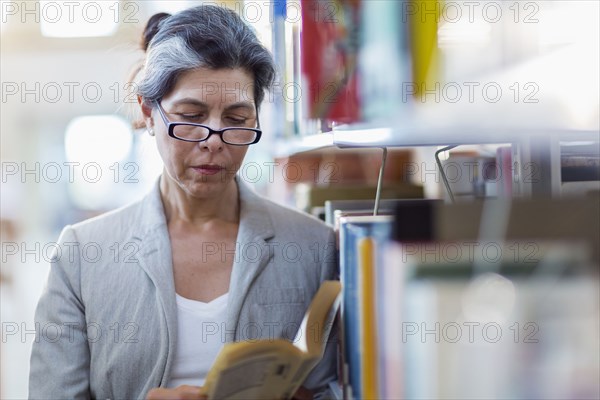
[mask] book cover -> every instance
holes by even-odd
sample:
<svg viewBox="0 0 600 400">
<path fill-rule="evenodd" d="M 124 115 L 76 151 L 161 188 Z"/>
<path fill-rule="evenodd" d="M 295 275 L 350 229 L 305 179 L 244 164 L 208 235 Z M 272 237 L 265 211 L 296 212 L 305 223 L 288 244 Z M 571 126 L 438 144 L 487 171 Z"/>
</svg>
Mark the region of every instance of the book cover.
<svg viewBox="0 0 600 400">
<path fill-rule="evenodd" d="M 415 95 L 421 101 L 425 99 L 424 93 L 428 90 L 432 90 L 438 80 L 439 71 L 440 55 L 438 48 L 438 20 L 442 11 L 442 2 L 439 0 L 408 0 L 404 8 L 402 18 L 404 20 L 408 20 L 411 52 L 413 82 L 416 86 Z"/>
<path fill-rule="evenodd" d="M 358 200 L 371 200 L 375 198 L 377 189 L 376 185 L 335 185 L 323 187 L 304 184 L 297 184 L 295 188 L 296 207 L 307 210 L 316 206 L 324 206 L 326 201 L 331 200 L 353 199 Z M 381 199 L 421 199 L 424 195 L 423 187 L 411 183 L 402 182 L 382 186 L 381 195 Z"/>
<path fill-rule="evenodd" d="M 345 211 L 364 213 L 370 212 L 373 213 L 375 202 L 375 200 L 327 200 L 325 203 L 325 222 L 332 227 L 336 227 L 335 218 L 335 211 Z M 403 201 L 396 199 L 382 199 L 379 204 L 379 214 L 389 214 L 393 212 L 396 202 Z"/>
<path fill-rule="evenodd" d="M 365 287 L 364 277 L 361 273 L 361 266 L 368 268 L 370 255 L 369 244 L 359 250 L 359 244 L 362 239 L 369 239 L 376 243 L 384 243 L 388 238 L 392 220 L 391 216 L 353 216 L 340 218 L 340 270 L 342 286 L 342 300 L 341 311 L 343 323 L 342 338 L 344 355 L 343 360 L 347 375 L 346 379 L 348 398 L 362 399 L 366 397 L 363 386 L 365 373 L 370 374 L 373 368 L 376 368 L 377 361 L 373 356 L 377 337 L 371 334 L 377 330 L 374 324 L 368 328 L 374 330 L 367 333 L 361 329 L 365 323 L 365 316 L 360 309 L 374 309 L 374 294 L 376 291 L 370 270 L 371 281 Z M 368 383 L 367 390 L 372 391 L 374 377 L 370 376 L 366 378 Z M 374 317 L 371 311 L 366 320 Z M 365 257 L 361 263 L 361 255 Z"/>
<path fill-rule="evenodd" d="M 375 240 L 371 237 L 365 237 L 357 241 L 358 264 L 359 278 L 359 295 L 360 299 L 359 312 L 361 322 L 360 327 L 360 340 L 362 352 L 361 363 L 361 377 L 362 399 L 375 399 L 379 398 L 377 389 L 378 374 L 377 351 L 378 347 L 377 334 L 375 271 Z"/>
<path fill-rule="evenodd" d="M 358 122 L 360 115 L 360 107 L 357 93 L 358 85 L 356 75 L 357 54 L 358 14 L 360 1 L 301 0 L 302 17 L 301 62 L 302 77 L 304 81 L 303 88 L 307 90 L 306 96 L 303 100 L 308 100 L 308 117 L 315 119 L 325 119 L 342 123 Z"/>
<path fill-rule="evenodd" d="M 408 47 L 408 22 L 406 18 L 400 18 L 405 3 L 401 1 L 363 1 L 361 5 L 361 44 L 359 60 L 361 105 L 363 109 L 363 119 L 367 121 L 386 121 L 395 116 L 409 105 L 403 98 L 403 83 L 411 82 L 410 53 Z"/>
</svg>

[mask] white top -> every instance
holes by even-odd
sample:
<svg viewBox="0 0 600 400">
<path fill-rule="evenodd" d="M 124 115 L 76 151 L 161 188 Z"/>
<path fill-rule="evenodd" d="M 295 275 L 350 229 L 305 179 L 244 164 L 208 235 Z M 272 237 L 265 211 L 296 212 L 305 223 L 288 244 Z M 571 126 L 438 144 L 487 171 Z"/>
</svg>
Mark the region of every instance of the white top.
<svg viewBox="0 0 600 400">
<path fill-rule="evenodd" d="M 172 388 L 182 385 L 202 386 L 208 372 L 225 341 L 225 324 L 228 292 L 208 303 L 188 299 L 176 294 L 178 317 L 177 341 L 174 362 L 168 387 Z"/>
</svg>

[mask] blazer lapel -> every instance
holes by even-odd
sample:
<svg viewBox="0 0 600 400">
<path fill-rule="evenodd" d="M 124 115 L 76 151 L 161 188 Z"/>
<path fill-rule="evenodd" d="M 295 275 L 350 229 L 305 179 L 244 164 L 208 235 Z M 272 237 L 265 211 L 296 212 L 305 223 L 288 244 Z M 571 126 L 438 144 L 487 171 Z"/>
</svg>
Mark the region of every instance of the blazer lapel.
<svg viewBox="0 0 600 400">
<path fill-rule="evenodd" d="M 141 223 L 132 238 L 139 243 L 138 260 L 140 266 L 146 273 L 156 288 L 158 300 L 162 305 L 164 320 L 168 337 L 168 348 L 164 371 L 159 384 L 164 385 L 168 379 L 175 352 L 177 332 L 177 307 L 175 297 L 175 291 L 172 267 L 172 256 L 167 226 L 158 181 L 153 190 L 142 201 L 141 213 L 138 219 Z"/>
<path fill-rule="evenodd" d="M 158 298 L 163 308 L 169 346 L 163 375 L 159 384 L 164 385 L 169 377 L 176 345 L 177 329 L 177 309 L 172 264 L 172 256 L 167 227 L 158 181 L 153 191 L 143 200 L 139 218 L 140 224 L 132 238 L 139 243 L 138 262 L 156 287 Z M 237 238 L 236 256 L 234 261 L 230 283 L 226 329 L 230 332 L 236 332 L 240 313 L 245 299 L 254 281 L 271 259 L 273 255 L 267 243 L 275 235 L 269 213 L 263 199 L 236 178 L 238 184 L 240 201 L 240 222 Z M 238 335 L 226 335 L 227 342 L 234 340 Z"/>
<path fill-rule="evenodd" d="M 227 342 L 237 338 L 238 319 L 245 299 L 254 281 L 271 259 L 273 255 L 266 242 L 273 237 L 274 233 L 268 210 L 265 206 L 263 199 L 254 193 L 236 177 L 238 185 L 240 200 L 240 221 L 236 244 L 236 254 L 230 281 L 228 311 L 226 328 L 228 332 L 236 332 L 234 337 L 227 335 Z"/>
</svg>

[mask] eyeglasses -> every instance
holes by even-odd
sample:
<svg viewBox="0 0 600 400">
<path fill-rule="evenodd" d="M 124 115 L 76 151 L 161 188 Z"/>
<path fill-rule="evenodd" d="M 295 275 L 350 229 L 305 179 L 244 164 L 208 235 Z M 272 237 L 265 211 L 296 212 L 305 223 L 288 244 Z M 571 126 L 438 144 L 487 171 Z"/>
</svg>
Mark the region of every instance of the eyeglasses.
<svg viewBox="0 0 600 400">
<path fill-rule="evenodd" d="M 241 146 L 254 144 L 259 141 L 262 133 L 260 129 L 240 127 L 227 127 L 219 130 L 215 130 L 205 125 L 193 123 L 181 122 L 172 122 L 168 120 L 164 110 L 158 101 L 155 101 L 162 119 L 167 127 L 169 136 L 179 140 L 190 142 L 202 142 L 207 140 L 213 134 L 218 134 L 223 142 L 227 144 Z"/>
</svg>

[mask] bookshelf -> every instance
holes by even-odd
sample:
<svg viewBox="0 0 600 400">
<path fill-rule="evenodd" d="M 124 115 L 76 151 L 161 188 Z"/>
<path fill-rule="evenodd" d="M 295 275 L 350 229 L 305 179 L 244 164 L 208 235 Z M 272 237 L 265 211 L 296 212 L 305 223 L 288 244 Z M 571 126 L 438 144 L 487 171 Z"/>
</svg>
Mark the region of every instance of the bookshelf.
<svg viewBox="0 0 600 400">
<path fill-rule="evenodd" d="M 512 398 L 593 398 L 598 396 L 599 357 L 582 359 L 586 348 L 600 349 L 596 338 L 598 322 L 598 242 L 600 197 L 561 198 L 563 146 L 586 143 L 581 155 L 598 148 L 596 154 L 600 158 L 600 95 L 597 9 L 586 2 L 552 2 L 486 2 L 482 5 L 501 8 L 508 18 L 497 24 L 452 25 L 420 26 L 430 34 L 437 31 L 439 46 L 451 36 L 442 37 L 442 33 L 487 32 L 467 52 L 454 42 L 437 60 L 421 52 L 431 43 L 417 30 L 391 26 L 387 15 L 380 15 L 381 26 L 401 32 L 403 44 L 377 65 L 359 54 L 383 32 L 370 20 L 368 32 L 361 32 L 361 48 L 345 60 L 359 63 L 356 73 L 367 81 L 360 115 L 339 113 L 353 121 L 328 120 L 331 132 L 304 136 L 281 148 L 285 155 L 331 147 L 345 149 L 434 147 L 486 144 L 510 144 L 512 181 L 519 181 L 510 196 L 451 204 L 429 203 L 427 216 L 413 207 L 400 216 L 397 208 L 395 221 L 384 228 L 394 231 L 391 241 L 378 234 L 364 233 L 375 242 L 362 253 L 359 239 L 353 243 L 348 232 L 359 228 L 351 216 L 339 223 L 341 277 L 354 283 L 347 294 L 352 301 L 343 312 L 345 330 L 353 329 L 346 323 L 360 327 L 360 321 L 373 321 L 373 315 L 361 316 L 360 304 L 378 307 L 375 325 L 366 337 L 360 328 L 344 333 L 353 342 L 345 349 L 342 372 L 343 391 L 337 391 L 337 398 Z M 509 334 L 526 334 L 522 327 L 538 327 L 542 345 L 526 342 L 498 344 L 485 335 L 477 343 L 444 341 L 440 346 L 415 335 L 410 345 L 402 341 L 406 321 L 432 328 L 437 321 L 446 327 L 493 323 Z M 507 258 L 493 264 L 482 255 L 464 260 L 459 257 L 449 261 L 445 249 L 463 249 L 476 245 L 500 250 Z M 443 91 L 406 96 L 388 88 L 402 82 L 440 83 Z M 593 25 L 583 40 L 572 44 L 559 40 L 548 45 L 548 32 L 555 31 L 558 38 L 567 25 L 580 32 L 591 17 Z M 371 374 L 362 377 L 360 369 L 374 364 L 372 351 L 379 351 L 379 381 L 375 383 Z M 518 25 L 517 11 L 524 12 L 539 11 L 538 25 Z M 466 87 L 477 88 L 475 102 L 467 95 L 452 97 L 449 90 Z M 402 59 L 419 60 L 421 69 L 407 73 Z M 401 5 L 435 6 L 438 2 L 413 0 Z M 362 217 L 365 231 L 374 229 L 376 218 Z M 531 248 L 539 250 L 534 266 L 528 263 Z M 328 115 L 304 113 L 301 118 L 328 119 Z M 339 21 L 349 32 L 354 28 L 347 17 Z M 502 90 L 502 95 L 482 91 L 483 87 Z M 376 276 L 370 287 L 363 287 L 373 271 Z M 423 237 L 415 237 L 415 226 L 425 229 Z M 513 326 L 497 317 L 500 308 Z M 404 229 L 408 235 L 398 240 L 397 231 Z M 422 262 L 421 256 L 433 258 L 434 262 Z M 400 44 L 384 40 L 386 47 Z M 371 55 L 382 48 L 365 50 Z M 354 19 L 365 23 L 364 14 Z M 323 110 L 304 105 L 304 110 Z M 343 101 L 352 100 L 346 91 Z M 385 10 L 372 8 L 369 13 Z M 351 87 L 352 78 L 344 81 Z"/>
<path fill-rule="evenodd" d="M 452 204 L 413 202 L 398 205 L 394 223 L 384 226 L 380 217 L 349 217 L 340 219 L 340 235 L 342 280 L 348 293 L 342 315 L 350 318 L 345 330 L 353 328 L 352 345 L 345 347 L 346 382 L 354 385 L 345 398 L 363 398 L 366 390 L 362 372 L 372 360 L 362 358 L 366 350 L 373 347 L 378 351 L 380 386 L 374 389 L 372 381 L 367 390 L 379 390 L 378 398 L 595 398 L 598 394 L 598 355 L 587 357 L 588 349 L 598 349 L 597 330 L 598 318 L 600 215 L 597 198 L 522 200 L 508 202 L 501 200 Z M 357 334 L 361 325 L 361 304 L 376 304 L 376 343 L 365 343 Z M 361 241 L 348 236 L 347 231 L 357 231 L 359 221 L 362 237 L 374 240 L 375 252 L 361 253 Z M 375 283 L 365 289 L 365 257 L 370 257 L 369 266 L 376 275 Z M 392 230 L 391 241 L 374 231 L 381 228 Z M 583 379 L 558 379 L 562 375 Z M 415 224 L 425 228 L 416 233 Z"/>
<path fill-rule="evenodd" d="M 560 194 L 560 174 L 557 166 L 560 162 L 560 142 L 582 142 L 600 143 L 600 103 L 597 87 L 594 83 L 577 88 L 567 82 L 571 77 L 565 74 L 565 70 L 577 70 L 582 50 L 568 48 L 555 51 L 548 55 L 541 56 L 491 74 L 474 78 L 473 82 L 492 82 L 500 87 L 513 87 L 510 96 L 506 95 L 497 102 L 471 102 L 465 96 L 456 103 L 441 103 L 413 102 L 399 105 L 395 117 L 380 121 L 335 125 L 332 133 L 305 136 L 287 148 L 288 152 L 304 151 L 329 145 L 341 148 L 388 147 L 404 147 L 509 143 L 516 146 L 513 156 L 519 165 L 534 163 L 539 166 L 539 183 L 519 189 L 521 194 L 528 196 L 555 196 Z M 538 78 L 535 83 L 540 92 L 531 103 L 518 102 L 515 83 L 522 82 L 542 68 L 546 70 L 542 78 Z M 578 113 L 572 111 L 581 97 L 589 102 L 585 107 L 592 111 Z"/>
<path fill-rule="evenodd" d="M 334 138 L 333 133 L 320 133 L 318 134 L 308 135 L 296 138 L 285 140 L 281 140 L 277 142 L 274 152 L 274 157 L 284 157 L 294 155 L 300 153 L 334 147 Z"/>
<path fill-rule="evenodd" d="M 404 27 L 392 26 L 382 13 L 380 23 L 401 37 L 398 42 L 386 42 L 387 49 L 398 48 L 378 66 L 360 56 L 368 51 L 368 44 L 383 33 L 369 20 L 385 10 L 375 8 L 362 15 L 354 9 L 335 4 L 336 18 L 312 22 L 313 29 L 320 23 L 332 44 L 345 49 L 340 55 L 348 62 L 358 62 L 358 67 L 352 73 L 367 81 L 358 91 L 368 97 L 359 105 L 365 113 L 361 118 L 363 122 L 339 123 L 334 120 L 332 132 L 303 135 L 287 141 L 276 149 L 278 157 L 330 146 L 341 148 L 434 146 L 508 143 L 514 145 L 513 158 L 520 166 L 534 164 L 538 167 L 536 183 L 523 185 L 516 192 L 520 196 L 539 197 L 560 195 L 561 181 L 559 163 L 561 142 L 587 141 L 600 144 L 600 107 L 598 75 L 599 67 L 597 18 L 591 17 L 595 9 L 579 2 L 571 6 L 557 2 L 539 1 L 525 4 L 489 4 L 490 8 L 500 7 L 505 18 L 486 25 L 490 30 L 487 46 L 465 46 L 459 42 L 448 45 L 450 30 L 458 38 L 464 28 L 474 29 L 473 34 L 481 34 L 481 24 L 489 22 L 489 18 L 476 15 L 470 26 L 462 26 L 450 17 L 441 5 L 438 11 L 438 52 L 429 61 L 432 65 L 423 65 L 422 54 L 406 48 L 408 42 L 413 46 L 424 37 L 423 31 L 434 32 L 428 22 L 403 32 Z M 402 59 L 419 59 L 422 65 L 412 64 L 412 78 L 426 84 L 441 85 L 440 93 L 424 93 L 410 97 L 408 67 Z M 308 104 L 305 95 L 300 104 L 295 104 L 296 116 L 305 119 L 314 117 L 311 110 L 327 108 L 320 104 Z M 427 9 L 439 3 L 427 1 L 403 1 L 399 7 L 388 10 L 408 12 L 414 6 Z M 570 43 L 564 33 L 544 37 L 559 26 L 571 25 L 580 37 Z M 391 86 L 395 83 L 403 86 L 399 93 L 383 90 L 380 97 L 387 103 L 370 94 L 369 89 Z M 341 26 L 349 37 L 332 39 L 332 26 Z M 307 88 L 304 73 L 315 73 L 296 70 L 292 78 L 301 82 L 299 87 Z M 376 113 L 377 118 L 371 118 L 373 100 L 387 111 Z M 342 90 L 344 96 L 334 101 L 332 107 L 352 97 Z M 305 1 L 300 4 L 311 9 L 318 6 L 318 2 Z M 384 73 L 390 85 L 383 85 L 376 77 Z M 302 32 L 296 36 L 296 47 L 302 49 Z M 459 0 L 447 8 L 464 7 Z M 361 46 L 352 47 L 357 39 L 352 35 L 358 35 Z M 293 56 L 302 59 L 302 51 L 294 51 Z M 355 110 L 345 115 L 356 120 Z M 399 19 L 397 25 L 406 25 L 407 19 Z M 385 65 L 396 66 L 396 70 L 385 70 Z M 432 75 L 426 71 L 430 67 L 438 72 Z M 353 25 L 349 20 L 353 17 L 360 22 Z M 516 170 L 519 177 L 529 172 Z M 354 81 L 346 76 L 347 86 Z M 298 66 L 299 60 L 287 61 Z M 591 28 L 580 27 L 591 22 Z M 492 61 L 480 61 L 487 56 Z"/>
</svg>

